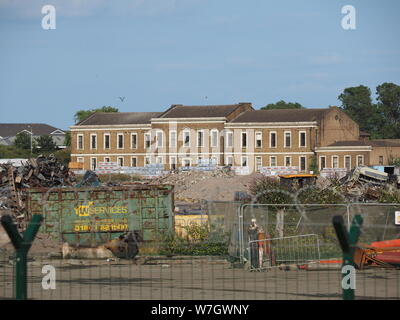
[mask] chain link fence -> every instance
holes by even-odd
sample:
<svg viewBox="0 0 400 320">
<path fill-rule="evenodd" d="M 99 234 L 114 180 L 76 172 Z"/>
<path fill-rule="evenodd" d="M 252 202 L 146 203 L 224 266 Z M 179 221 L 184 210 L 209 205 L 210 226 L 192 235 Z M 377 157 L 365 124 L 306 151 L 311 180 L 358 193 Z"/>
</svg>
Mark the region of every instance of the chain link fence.
<svg viewBox="0 0 400 320">
<path fill-rule="evenodd" d="M 28 299 L 130 300 L 215 300 L 324 299 L 342 299 L 341 251 L 332 224 L 332 216 L 342 215 L 345 222 L 350 223 L 355 214 L 361 214 L 364 220 L 360 242 L 368 244 L 372 242 L 399 238 L 399 227 L 394 222 L 395 212 L 400 210 L 400 204 L 378 205 L 374 204 L 324 205 L 255 205 L 230 202 L 208 202 L 204 207 L 205 215 L 199 218 L 198 225 L 206 224 L 208 233 L 206 237 L 181 243 L 178 251 L 160 252 L 160 243 L 154 243 L 154 250 L 139 253 L 134 259 L 124 259 L 113 256 L 95 257 L 95 249 L 79 250 L 80 256 L 62 258 L 61 249 L 62 243 L 51 245 L 43 234 L 39 234 L 28 255 Z M 400 299 L 400 278 L 399 269 L 374 267 L 356 271 L 356 299 Z M 13 249 L 9 244 L 0 249 L 0 299 L 14 299 L 15 256 Z M 264 239 L 251 238 L 251 227 L 254 223 L 263 229 Z M 36 247 L 43 242 L 49 245 L 49 249 Z M 163 243 L 171 247 L 173 242 Z"/>
</svg>

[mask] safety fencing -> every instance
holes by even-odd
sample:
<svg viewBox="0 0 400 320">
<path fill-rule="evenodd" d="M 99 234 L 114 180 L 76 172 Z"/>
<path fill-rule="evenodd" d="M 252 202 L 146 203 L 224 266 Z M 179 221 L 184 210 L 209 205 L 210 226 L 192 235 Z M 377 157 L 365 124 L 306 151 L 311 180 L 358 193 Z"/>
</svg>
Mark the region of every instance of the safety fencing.
<svg viewBox="0 0 400 320">
<path fill-rule="evenodd" d="M 304 264 L 319 261 L 320 259 L 320 252 L 318 235 L 312 234 L 304 235 L 275 238 L 260 240 L 249 240 L 249 252 L 250 270 L 260 270 L 274 267 L 278 267 L 282 264 L 288 265 L 293 264 Z"/>
<path fill-rule="evenodd" d="M 239 202 L 208 202 L 203 205 L 204 216 L 199 215 L 196 225 L 206 225 L 207 229 L 186 229 L 201 237 L 180 242 L 175 238 L 169 240 L 165 234 L 160 243 L 154 243 L 154 251 L 141 252 L 133 259 L 117 258 L 104 248 L 66 249 L 60 241 L 56 243 L 40 231 L 27 256 L 27 298 L 49 300 L 53 299 L 106 300 L 116 299 L 157 300 L 221 300 L 324 299 L 342 299 L 342 253 L 332 223 L 333 216 L 342 216 L 348 227 L 356 214 L 361 214 L 364 221 L 359 242 L 368 244 L 372 242 L 400 238 L 400 229 L 395 223 L 395 213 L 400 210 L 400 204 L 296 205 L 277 205 L 243 204 Z M 400 299 L 400 270 L 395 268 L 367 267 L 356 272 L 356 299 Z M 16 292 L 14 280 L 16 272 L 16 257 L 12 246 L 8 244 L 0 249 L 0 299 L 14 299 Z M 184 221 L 177 221 L 183 226 L 190 226 Z M 252 235 L 255 224 L 258 231 Z M 160 245 L 169 250 L 160 251 Z"/>
</svg>

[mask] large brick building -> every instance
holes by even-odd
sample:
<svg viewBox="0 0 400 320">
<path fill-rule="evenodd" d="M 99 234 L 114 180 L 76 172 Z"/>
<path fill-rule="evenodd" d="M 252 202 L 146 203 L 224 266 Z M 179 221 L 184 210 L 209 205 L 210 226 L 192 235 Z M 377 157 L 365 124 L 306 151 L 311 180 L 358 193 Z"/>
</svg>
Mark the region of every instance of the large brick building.
<svg viewBox="0 0 400 320">
<path fill-rule="evenodd" d="M 324 109 L 254 110 L 249 102 L 230 105 L 194 106 L 173 105 L 164 112 L 95 113 L 86 119 L 71 127 L 72 153 L 71 157 L 73 162 L 82 162 L 85 169 L 93 169 L 101 162 L 116 162 L 122 166 L 141 166 L 152 163 L 163 163 L 165 169 L 172 169 L 183 166 L 196 165 L 199 159 L 212 159 L 220 165 L 230 165 L 249 168 L 251 172 L 265 166 L 298 166 L 302 172 L 308 171 L 312 157 L 316 157 L 320 169 L 325 168 L 353 168 L 358 165 L 371 165 L 388 164 L 391 158 L 400 157 L 400 140 L 370 140 L 367 134 L 360 132 L 358 124 L 336 106 Z"/>
</svg>

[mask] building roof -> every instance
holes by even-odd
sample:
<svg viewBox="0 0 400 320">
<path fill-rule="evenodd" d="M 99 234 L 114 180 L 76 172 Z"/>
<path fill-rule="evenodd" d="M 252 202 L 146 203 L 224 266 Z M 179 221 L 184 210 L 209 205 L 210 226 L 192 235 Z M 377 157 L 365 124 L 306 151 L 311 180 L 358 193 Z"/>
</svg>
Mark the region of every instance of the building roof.
<svg viewBox="0 0 400 320">
<path fill-rule="evenodd" d="M 383 147 L 400 147 L 400 139 L 377 139 L 375 140 L 358 140 L 342 141 L 338 141 L 334 143 L 329 145 L 328 147 L 334 147 L 355 146 L 362 146 Z"/>
<path fill-rule="evenodd" d="M 237 123 L 247 123 L 270 122 L 309 122 L 321 120 L 330 110 L 328 107 L 324 109 L 281 109 L 259 110 L 248 111 L 241 114 L 237 117 L 230 122 Z"/>
<path fill-rule="evenodd" d="M 133 124 L 150 124 L 151 118 L 155 118 L 161 115 L 161 112 L 96 112 L 87 118 L 77 124 L 78 125 L 110 125 Z"/>
<path fill-rule="evenodd" d="M 40 123 L 0 123 L 0 136 L 4 138 L 7 137 L 11 137 L 15 136 L 22 131 L 26 130 L 27 131 L 32 131 L 34 136 L 44 135 L 48 135 L 52 133 L 57 130 L 64 132 L 64 131 L 55 127 L 46 124 Z"/>
<path fill-rule="evenodd" d="M 239 104 L 221 105 L 217 105 L 195 106 L 177 105 L 173 105 L 160 116 L 160 118 L 194 118 L 217 117 L 226 117 L 234 111 L 239 107 L 245 104 L 251 106 L 251 103 L 237 103 Z"/>
<path fill-rule="evenodd" d="M 336 141 L 336 142 L 329 145 L 327 146 L 330 147 L 337 147 L 354 146 L 372 146 L 372 141 L 368 140 L 367 141 L 361 140 L 350 140 L 348 141 Z"/>
<path fill-rule="evenodd" d="M 369 141 L 371 142 L 373 146 L 378 147 L 400 147 L 400 139 L 377 139 Z"/>
</svg>

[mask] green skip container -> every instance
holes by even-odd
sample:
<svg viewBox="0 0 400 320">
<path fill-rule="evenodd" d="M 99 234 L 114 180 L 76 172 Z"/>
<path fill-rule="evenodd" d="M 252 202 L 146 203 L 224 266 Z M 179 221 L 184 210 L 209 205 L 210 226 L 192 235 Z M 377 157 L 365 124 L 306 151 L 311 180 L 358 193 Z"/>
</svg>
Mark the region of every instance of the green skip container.
<svg viewBox="0 0 400 320">
<path fill-rule="evenodd" d="M 142 239 L 144 244 L 153 242 L 158 239 L 161 234 L 174 231 L 173 185 L 158 185 L 134 184 L 134 185 L 110 187 L 52 188 L 43 188 L 29 189 L 27 193 L 27 209 L 30 214 L 43 214 L 44 220 L 40 232 L 48 234 L 52 238 L 76 247 L 97 247 L 110 241 L 129 231 L 136 231 Z"/>
</svg>

